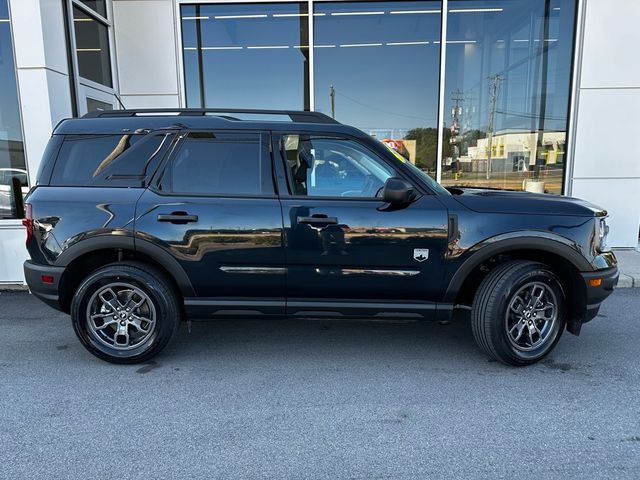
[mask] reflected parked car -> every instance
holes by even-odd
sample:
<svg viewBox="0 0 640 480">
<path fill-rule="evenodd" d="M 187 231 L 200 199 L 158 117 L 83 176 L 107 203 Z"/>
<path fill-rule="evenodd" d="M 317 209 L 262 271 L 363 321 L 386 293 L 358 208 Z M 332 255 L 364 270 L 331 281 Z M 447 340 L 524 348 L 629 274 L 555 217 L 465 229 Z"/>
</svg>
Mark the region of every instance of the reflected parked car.
<svg viewBox="0 0 640 480">
<path fill-rule="evenodd" d="M 17 177 L 20 182 L 23 196 L 25 196 L 29 191 L 27 175 L 27 171 L 22 169 L 6 168 L 0 168 L 0 217 L 12 217 L 14 214 L 14 209 L 12 197 L 12 178 Z"/>
</svg>

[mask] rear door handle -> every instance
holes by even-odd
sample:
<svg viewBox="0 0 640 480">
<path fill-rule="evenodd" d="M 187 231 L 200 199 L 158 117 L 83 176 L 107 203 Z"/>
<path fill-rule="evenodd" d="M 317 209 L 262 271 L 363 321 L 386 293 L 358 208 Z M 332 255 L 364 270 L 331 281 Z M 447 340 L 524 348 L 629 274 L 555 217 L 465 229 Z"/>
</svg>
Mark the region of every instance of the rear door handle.
<svg viewBox="0 0 640 480">
<path fill-rule="evenodd" d="M 198 215 L 191 215 L 186 212 L 173 212 L 170 214 L 157 214 L 157 221 L 162 222 L 168 222 L 176 224 L 183 224 L 190 223 L 198 221 Z"/>
<path fill-rule="evenodd" d="M 299 224 L 322 225 L 338 224 L 338 219 L 335 217 L 330 217 L 323 215 L 322 216 L 318 215 L 302 217 L 297 217 L 297 221 Z"/>
</svg>

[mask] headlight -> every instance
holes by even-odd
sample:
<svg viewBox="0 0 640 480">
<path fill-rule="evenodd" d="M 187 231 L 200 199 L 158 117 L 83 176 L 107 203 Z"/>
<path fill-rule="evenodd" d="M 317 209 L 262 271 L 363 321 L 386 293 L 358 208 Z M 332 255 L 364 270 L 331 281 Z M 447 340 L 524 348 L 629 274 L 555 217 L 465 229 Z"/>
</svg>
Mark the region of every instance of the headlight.
<svg viewBox="0 0 640 480">
<path fill-rule="evenodd" d="M 596 220 L 596 224 L 597 236 L 596 236 L 598 243 L 598 250 L 601 252 L 607 250 L 607 244 L 606 242 L 609 231 L 609 227 L 606 222 L 606 217 L 602 217 L 597 219 Z"/>
</svg>

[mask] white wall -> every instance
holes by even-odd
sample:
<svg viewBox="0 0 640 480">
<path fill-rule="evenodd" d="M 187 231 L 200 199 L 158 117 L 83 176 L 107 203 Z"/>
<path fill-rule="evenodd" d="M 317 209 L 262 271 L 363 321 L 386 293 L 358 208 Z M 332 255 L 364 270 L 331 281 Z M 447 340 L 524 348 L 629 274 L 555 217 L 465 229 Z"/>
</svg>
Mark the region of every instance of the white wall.
<svg viewBox="0 0 640 480">
<path fill-rule="evenodd" d="M 611 231 L 609 241 L 610 245 L 620 247 L 634 247 L 638 245 L 638 232 L 640 224 L 640 140 L 637 135 L 640 130 L 640 65 L 636 51 L 640 42 L 640 0 L 584 0 L 585 12 L 584 18 L 582 58 L 578 75 L 577 109 L 575 146 L 573 153 L 573 174 L 570 187 L 571 195 L 589 200 L 607 209 L 610 213 Z"/>
<path fill-rule="evenodd" d="M 119 90 L 124 105 L 128 108 L 150 108 L 179 107 L 179 71 L 176 47 L 176 20 L 173 0 L 113 0 L 113 24 L 115 39 L 117 68 L 119 73 Z"/>
</svg>

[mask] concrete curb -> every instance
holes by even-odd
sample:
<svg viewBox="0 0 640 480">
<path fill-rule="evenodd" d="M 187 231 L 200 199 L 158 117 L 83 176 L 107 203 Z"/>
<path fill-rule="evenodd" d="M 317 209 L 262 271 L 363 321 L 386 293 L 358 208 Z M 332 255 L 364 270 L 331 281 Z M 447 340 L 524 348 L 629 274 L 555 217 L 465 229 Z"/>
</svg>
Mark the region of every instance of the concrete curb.
<svg viewBox="0 0 640 480">
<path fill-rule="evenodd" d="M 618 288 L 640 288 L 640 251 L 636 249 L 612 249 L 618 260 L 618 267 L 620 271 L 620 276 L 618 284 Z"/>
<path fill-rule="evenodd" d="M 0 291 L 27 291 L 29 290 L 27 286 L 28 285 L 20 284 L 0 284 Z"/>
<path fill-rule="evenodd" d="M 617 288 L 631 288 L 640 287 L 640 283 L 639 283 L 638 279 L 635 279 L 631 276 L 624 274 L 620 274 L 620 277 L 618 283 Z"/>
</svg>

